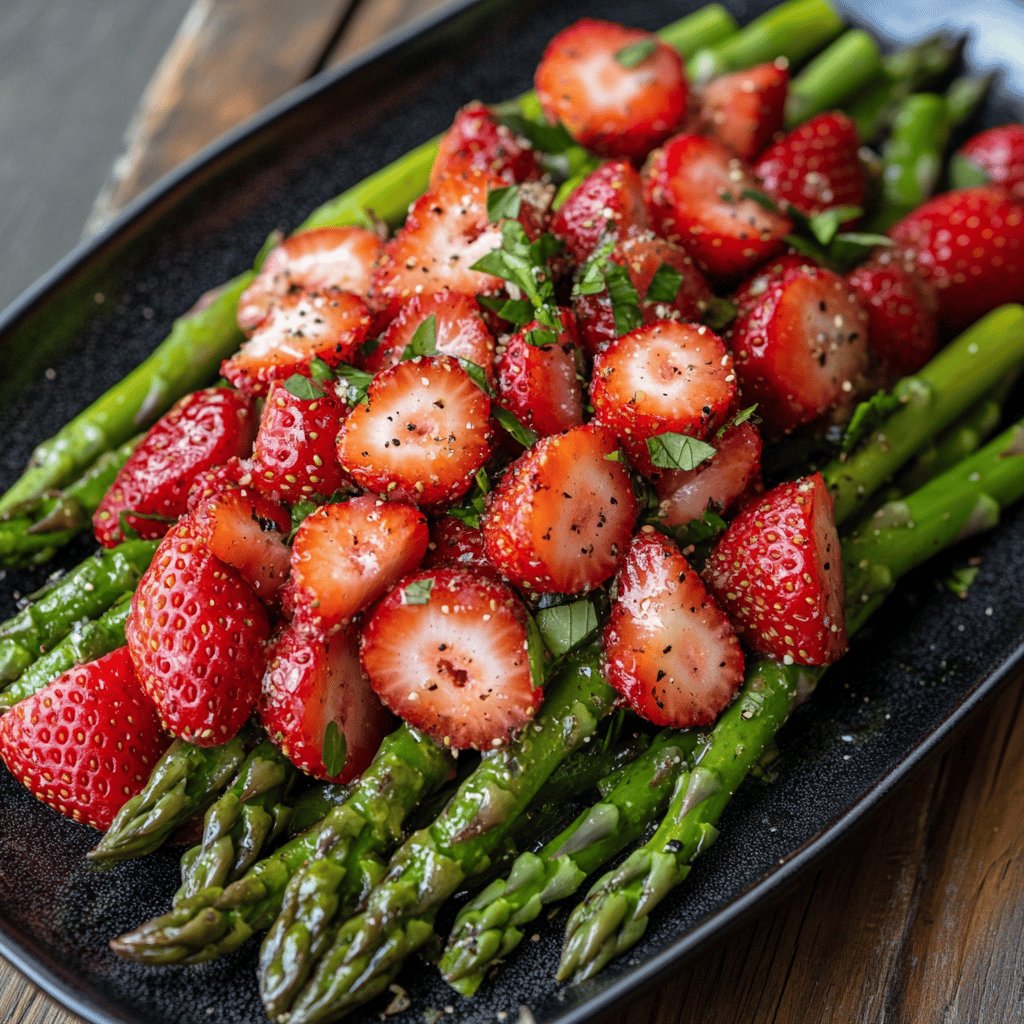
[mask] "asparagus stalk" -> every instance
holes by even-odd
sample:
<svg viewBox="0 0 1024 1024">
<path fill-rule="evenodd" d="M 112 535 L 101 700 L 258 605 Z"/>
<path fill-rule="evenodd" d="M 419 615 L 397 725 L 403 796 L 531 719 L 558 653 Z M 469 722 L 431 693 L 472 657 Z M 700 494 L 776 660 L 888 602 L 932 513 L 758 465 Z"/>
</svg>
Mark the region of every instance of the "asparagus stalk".
<svg viewBox="0 0 1024 1024">
<path fill-rule="evenodd" d="M 786 106 L 786 126 L 790 129 L 819 113 L 841 106 L 850 96 L 855 96 L 882 73 L 882 56 L 875 39 L 862 30 L 854 29 L 846 32 L 811 61 L 790 83 Z"/>
<path fill-rule="evenodd" d="M 146 963 L 198 963 L 234 951 L 256 932 L 266 929 L 280 913 L 289 879 L 306 863 L 318 861 L 324 873 L 347 873 L 359 891 L 381 871 L 381 858 L 399 840 L 404 819 L 421 798 L 442 784 L 452 768 L 451 757 L 441 747 L 404 725 L 385 739 L 372 763 L 352 788 L 344 801 L 333 807 L 318 825 L 279 848 L 274 854 L 257 862 L 243 876 L 226 887 L 211 886 L 180 902 L 173 910 L 112 941 L 111 946 L 121 957 Z M 290 897 L 300 901 L 304 893 L 292 893 Z"/>
<path fill-rule="evenodd" d="M 351 785 L 332 783 L 319 783 L 305 790 L 295 799 L 287 825 L 288 838 L 292 838 L 319 824 L 333 808 L 347 799 L 351 790 Z"/>
</svg>

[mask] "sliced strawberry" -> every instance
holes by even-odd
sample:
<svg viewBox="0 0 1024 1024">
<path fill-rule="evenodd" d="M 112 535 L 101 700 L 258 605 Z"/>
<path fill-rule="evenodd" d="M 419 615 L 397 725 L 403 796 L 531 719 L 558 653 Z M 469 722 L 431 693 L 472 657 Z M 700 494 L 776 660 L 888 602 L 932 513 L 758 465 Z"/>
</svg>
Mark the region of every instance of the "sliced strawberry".
<svg viewBox="0 0 1024 1024">
<path fill-rule="evenodd" d="M 789 269 L 819 266 L 810 257 L 794 252 L 787 252 L 775 258 L 760 268 L 737 287 L 731 298 L 736 311 L 735 323 L 743 319 L 760 301 L 771 284 L 779 280 Z"/>
<path fill-rule="evenodd" d="M 714 438 L 715 455 L 690 471 L 672 470 L 663 472 L 655 483 L 660 501 L 659 517 L 667 527 L 682 526 L 699 519 L 708 511 L 721 515 L 728 512 L 757 485 L 760 475 L 762 441 L 759 431 L 749 421 L 726 429 L 720 438 Z"/>
<path fill-rule="evenodd" d="M 646 228 L 648 220 L 641 177 L 628 161 L 616 160 L 602 165 L 584 179 L 568 196 L 556 212 L 551 225 L 552 233 L 564 241 L 568 254 L 578 263 L 585 261 L 600 243 L 611 238 L 621 239 Z"/>
<path fill-rule="evenodd" d="M 264 645 L 270 633 L 266 612 L 251 588 L 236 571 L 214 556 L 203 539 L 205 529 L 190 515 L 182 518 L 164 538 L 135 592 L 126 625 L 126 639 L 138 677 L 169 733 L 203 748 L 224 743 L 238 732 L 256 705 L 265 662 Z"/>
<path fill-rule="evenodd" d="M 534 321 L 505 340 L 503 350 L 497 360 L 497 402 L 540 436 L 559 433 L 583 422 L 584 391 L 578 375 L 583 361 L 575 320 L 571 312 L 563 309 L 560 314 L 563 328 L 553 344 L 535 345 L 530 340 L 532 330 L 548 330 Z"/>
<path fill-rule="evenodd" d="M 283 241 L 268 254 L 258 275 L 240 297 L 237 314 L 239 327 L 247 333 L 253 331 L 268 315 L 272 307 L 293 292 L 322 292 L 336 289 L 362 296 L 368 295 L 374 269 L 383 250 L 383 243 L 378 234 L 358 227 L 326 227 L 300 232 Z"/>
<path fill-rule="evenodd" d="M 743 403 L 756 403 L 768 433 L 776 436 L 813 421 L 826 412 L 853 399 L 860 388 L 867 365 L 867 337 L 868 317 L 850 285 L 840 276 L 821 268 L 795 267 L 772 282 L 749 312 L 732 329 L 732 344 Z"/>
<path fill-rule="evenodd" d="M 688 89 L 680 54 L 649 32 L 595 19 L 581 19 L 551 38 L 535 73 L 535 89 L 545 113 L 552 122 L 561 122 L 578 143 L 599 153 L 639 160 L 671 133 L 685 113 Z"/>
<path fill-rule="evenodd" d="M 711 724 L 731 701 L 744 680 L 744 657 L 732 625 L 674 543 L 655 531 L 641 533 L 633 539 L 616 581 L 617 596 L 604 631 L 604 669 L 606 678 L 634 711 L 657 726 L 688 727 Z"/>
<path fill-rule="evenodd" d="M 295 534 L 292 550 L 291 596 L 297 618 L 314 624 L 322 632 L 346 621 L 381 596 L 402 576 L 414 570 L 426 553 L 430 532 L 425 517 L 416 507 L 400 501 L 383 502 L 367 494 L 345 502 L 323 506 L 304 519 Z"/>
<path fill-rule="evenodd" d="M 279 381 L 271 385 L 263 410 L 251 460 L 253 486 L 279 500 L 292 503 L 318 496 L 329 496 L 343 487 L 344 475 L 337 458 L 336 440 L 345 412 L 345 406 L 332 389 L 326 387 L 322 396 L 312 399 L 302 399 L 293 394 Z"/>
<path fill-rule="evenodd" d="M 578 593 L 600 585 L 615 573 L 636 520 L 637 506 L 629 475 L 616 456 L 617 446 L 613 433 L 596 424 L 588 424 L 541 440 L 516 461 L 491 493 L 482 526 L 487 557 L 507 578 L 520 587 L 543 593 Z"/>
<path fill-rule="evenodd" d="M 316 292 L 292 292 L 280 299 L 237 353 L 222 363 L 221 374 L 241 390 L 254 395 L 266 395 L 270 382 L 298 374 L 308 374 L 308 366 L 316 357 L 332 367 L 352 359 L 367 336 L 371 318 L 364 300 L 348 292 L 326 289 Z"/>
<path fill-rule="evenodd" d="M 700 94 L 697 119 L 703 131 L 714 138 L 743 160 L 751 161 L 761 153 L 783 127 L 789 77 L 787 64 L 783 61 L 766 63 L 715 78 L 704 87 Z"/>
<path fill-rule="evenodd" d="M 187 395 L 153 425 L 119 471 L 93 516 L 93 526 L 97 540 L 109 548 L 125 540 L 124 524 L 138 537 L 159 539 L 187 508 L 189 489 L 197 476 L 237 456 L 249 454 L 256 425 L 255 405 L 246 395 L 226 388 L 211 388 Z"/>
<path fill-rule="evenodd" d="M 448 567 L 471 569 L 486 575 L 497 576 L 497 571 L 487 558 L 482 530 L 471 526 L 450 515 L 441 515 L 435 519 L 431 528 L 429 550 L 423 564 L 425 568 Z"/>
<path fill-rule="evenodd" d="M 884 262 L 879 261 L 863 264 L 848 275 L 848 280 L 868 315 L 868 342 L 872 358 L 879 363 L 886 379 L 892 380 L 914 373 L 926 364 L 938 349 L 938 326 L 935 309 L 936 302 L 933 290 L 914 273 L 884 258 Z"/>
<path fill-rule="evenodd" d="M 483 171 L 498 178 L 507 186 L 540 177 L 541 167 L 534 151 L 529 142 L 498 122 L 486 105 L 473 101 L 458 112 L 452 125 L 442 138 L 431 170 L 430 187 L 435 187 L 443 175 L 464 173 L 472 170 Z"/>
<path fill-rule="evenodd" d="M 405 578 L 377 605 L 363 629 L 360 659 L 375 691 L 393 712 L 449 747 L 485 750 L 499 745 L 531 719 L 542 701 L 542 690 L 533 686 L 528 649 L 526 610 L 506 585 L 469 570 L 437 567 Z"/>
<path fill-rule="evenodd" d="M 959 330 L 1003 303 L 1024 301 L 1024 204 L 1013 201 L 999 188 L 988 186 L 944 193 L 924 204 L 895 225 L 889 233 L 911 267 L 936 290 L 939 318 L 950 329 Z"/>
<path fill-rule="evenodd" d="M 430 317 L 434 318 L 434 342 L 437 353 L 465 360 L 482 368 L 489 382 L 493 382 L 494 340 L 483 319 L 479 306 L 473 297 L 444 288 L 438 292 L 427 295 L 415 295 L 404 304 L 381 338 L 378 346 L 364 361 L 365 369 L 375 373 L 398 364 L 402 359 L 418 328 Z"/>
<path fill-rule="evenodd" d="M 1005 188 L 1017 201 L 1024 201 L 1024 124 L 1009 124 L 980 132 L 963 144 L 951 162 L 951 177 L 955 183 L 967 186 L 983 183 L 990 183 Z"/>
<path fill-rule="evenodd" d="M 645 323 L 669 319 L 700 322 L 713 296 L 707 281 L 683 248 L 646 231 L 620 241 L 612 251 L 609 258 L 627 269 L 632 284 L 636 291 Z M 574 306 L 583 340 L 592 356 L 604 349 L 617 335 L 613 305 L 608 290 L 594 294 L 577 296 Z M 673 297 L 663 296 L 665 273 L 675 272 L 669 280 L 680 279 Z M 650 288 L 660 271 L 660 283 L 653 299 Z"/>
<path fill-rule="evenodd" d="M 647 199 L 654 227 L 661 235 L 684 246 L 702 269 L 716 279 L 731 279 L 745 275 L 780 251 L 784 237 L 793 227 L 788 218 L 766 209 L 755 199 L 745 197 L 744 193 L 757 185 L 747 168 L 717 141 L 697 135 L 683 134 L 675 137 L 652 155 L 646 173 Z"/>
<path fill-rule="evenodd" d="M 844 113 L 832 112 L 818 115 L 806 121 L 764 152 L 753 167 L 766 192 L 780 203 L 790 203 L 807 216 L 813 216 L 829 208 L 845 206 L 864 207 L 866 199 L 866 175 L 859 157 L 859 142 L 854 124 Z"/>
<path fill-rule="evenodd" d="M 731 357 L 722 340 L 706 327 L 672 321 L 657 321 L 618 338 L 595 358 L 591 387 L 591 397 L 596 419 L 622 440 L 635 466 L 643 473 L 657 474 L 646 447 L 648 439 L 668 432 L 702 438 L 725 423 L 734 407 L 737 389 Z"/>
<path fill-rule="evenodd" d="M 259 718 L 270 738 L 299 770 L 330 782 L 348 782 L 362 773 L 375 755 L 393 720 L 372 690 L 359 662 L 357 631 L 353 629 L 322 635 L 287 627 L 270 648 L 259 707 Z"/>
<path fill-rule="evenodd" d="M 403 362 L 377 375 L 370 384 L 367 403 L 356 406 L 345 420 L 337 442 L 341 464 L 362 487 L 376 493 L 409 499 L 425 506 L 456 502 L 470 488 L 475 474 L 486 462 L 490 449 L 490 401 L 457 362 L 449 356 L 423 357 Z"/>
<path fill-rule="evenodd" d="M 234 487 L 252 485 L 251 469 L 248 461 L 233 457 L 226 462 L 197 474 L 189 488 L 187 499 L 187 512 L 195 512 L 203 501 L 214 497 L 224 491 Z"/>
<path fill-rule="evenodd" d="M 819 473 L 774 488 L 740 512 L 719 539 L 704 569 L 706 582 L 752 651 L 806 665 L 831 664 L 845 652 L 847 645 L 843 599 L 843 578 L 840 547 L 828 488 Z"/>
</svg>

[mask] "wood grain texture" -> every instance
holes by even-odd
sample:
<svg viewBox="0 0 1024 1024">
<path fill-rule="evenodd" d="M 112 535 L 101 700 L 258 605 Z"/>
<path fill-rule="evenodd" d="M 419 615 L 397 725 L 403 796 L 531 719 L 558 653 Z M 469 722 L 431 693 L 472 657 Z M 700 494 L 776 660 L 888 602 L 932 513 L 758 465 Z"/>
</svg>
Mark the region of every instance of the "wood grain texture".
<svg viewBox="0 0 1024 1024">
<path fill-rule="evenodd" d="M 325 60 L 325 66 L 335 66 L 342 61 L 357 54 L 389 33 L 412 20 L 445 6 L 447 0 L 363 0 L 355 9 L 344 32 Z"/>
</svg>

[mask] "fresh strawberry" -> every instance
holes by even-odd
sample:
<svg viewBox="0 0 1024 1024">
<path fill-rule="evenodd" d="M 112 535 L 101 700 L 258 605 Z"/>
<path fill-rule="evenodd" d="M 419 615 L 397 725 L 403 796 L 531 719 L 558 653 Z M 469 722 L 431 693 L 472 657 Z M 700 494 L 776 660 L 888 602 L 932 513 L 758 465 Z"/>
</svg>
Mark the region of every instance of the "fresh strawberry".
<svg viewBox="0 0 1024 1024">
<path fill-rule="evenodd" d="M 669 470 L 662 473 L 656 481 L 656 489 L 660 500 L 659 519 L 668 527 L 682 526 L 699 519 L 708 511 L 721 515 L 727 513 L 757 485 L 760 475 L 762 440 L 756 427 L 748 421 L 727 428 L 720 438 L 712 439 L 716 452 L 709 460 L 689 471 Z"/>
<path fill-rule="evenodd" d="M 743 160 L 752 162 L 783 128 L 789 77 L 787 65 L 782 60 L 763 64 L 713 79 L 701 90 L 696 121 L 701 129 Z"/>
<path fill-rule="evenodd" d="M 864 207 L 866 199 L 866 175 L 859 157 L 859 142 L 854 124 L 844 113 L 832 112 L 818 115 L 805 122 L 765 151 L 754 165 L 754 171 L 766 192 L 780 203 L 790 203 L 806 216 L 813 216 L 829 208 L 845 206 Z"/>
<path fill-rule="evenodd" d="M 315 357 L 332 367 L 352 359 L 367 336 L 370 326 L 370 316 L 364 300 L 352 294 L 332 289 L 326 289 L 316 292 L 291 292 L 273 305 L 268 314 L 237 353 L 222 363 L 221 374 L 241 390 L 254 395 L 265 395 L 272 381 L 287 378 L 295 374 L 308 374 L 309 365 Z"/>
<path fill-rule="evenodd" d="M 452 125 L 442 138 L 431 170 L 430 187 L 435 187 L 443 175 L 464 173 L 473 170 L 483 171 L 498 178 L 507 186 L 540 177 L 541 167 L 534 151 L 529 142 L 498 122 L 484 103 L 472 102 L 458 112 Z"/>
<path fill-rule="evenodd" d="M 855 398 L 867 367 L 867 315 L 847 281 L 831 271 L 812 267 L 795 267 L 771 282 L 749 312 L 735 323 L 732 332 L 732 345 L 743 403 L 755 403 L 769 435 L 779 435 L 813 421 L 826 412 Z"/>
<path fill-rule="evenodd" d="M 898 264 L 886 259 L 882 259 L 859 266 L 848 275 L 848 280 L 868 315 L 868 343 L 872 357 L 880 366 L 886 379 L 893 380 L 914 373 L 926 364 L 936 352 L 938 345 L 938 327 L 935 309 L 936 302 L 933 290 L 915 274 Z"/>
<path fill-rule="evenodd" d="M 534 321 L 505 340 L 503 349 L 497 361 L 497 402 L 516 416 L 521 422 L 540 436 L 559 433 L 583 422 L 584 391 L 578 375 L 582 360 L 575 319 L 571 312 L 563 309 L 560 314 L 563 327 L 553 344 L 537 345 L 530 340 L 532 331 L 541 330 L 554 333 Z"/>
<path fill-rule="evenodd" d="M 648 216 L 643 193 L 643 181 L 628 160 L 617 160 L 603 164 L 580 182 L 558 209 L 551 223 L 551 233 L 564 241 L 567 252 L 578 264 L 584 262 L 599 244 L 611 238 L 622 239 L 647 227 Z"/>
<path fill-rule="evenodd" d="M 361 668 L 358 651 L 358 632 L 353 629 L 321 635 L 289 627 L 280 634 L 270 648 L 259 707 L 260 720 L 270 738 L 297 768 L 312 776 L 332 782 L 348 782 L 362 773 L 374 756 L 392 721 Z"/>
<path fill-rule="evenodd" d="M 613 433 L 596 424 L 587 424 L 539 441 L 511 466 L 489 497 L 486 515 L 482 523 L 487 557 L 510 581 L 523 588 L 543 593 L 577 593 L 600 585 L 616 571 L 637 517 L 637 506 L 628 472 L 616 457 L 617 445 Z"/>
<path fill-rule="evenodd" d="M 649 455 L 647 440 L 658 435 L 672 433 L 702 438 L 726 422 L 734 407 L 737 392 L 736 377 L 729 352 L 722 341 L 707 327 L 671 321 L 657 321 L 618 338 L 595 358 L 590 393 L 596 419 L 622 440 L 633 464 L 645 475 L 658 473 Z"/>
<path fill-rule="evenodd" d="M 711 724 L 734 697 L 744 678 L 744 656 L 731 624 L 675 544 L 654 530 L 637 535 L 632 541 L 616 581 L 617 596 L 604 631 L 604 670 L 606 678 L 637 714 L 657 725 L 681 728 Z"/>
<path fill-rule="evenodd" d="M 104 831 L 108 828 L 122 805 L 142 789 L 153 767 L 170 743 L 152 704 L 139 685 L 127 649 L 123 647 L 98 659 L 70 670 L 15 706 L 0 719 L 0 756 L 13 774 L 36 798 L 67 817 Z"/>
<path fill-rule="evenodd" d="M 437 353 L 463 359 L 482 368 L 489 382 L 493 382 L 494 340 L 483 319 L 479 306 L 473 297 L 444 288 L 435 294 L 415 295 L 404 304 L 381 338 L 378 346 L 364 361 L 365 369 L 375 373 L 398 364 L 402 359 L 416 332 L 429 317 L 434 317 L 434 345 Z"/>
<path fill-rule="evenodd" d="M 311 399 L 298 398 L 279 381 L 271 385 L 263 410 L 251 460 L 252 485 L 272 497 L 291 504 L 317 496 L 329 496 L 343 487 L 344 475 L 337 458 L 336 440 L 345 412 L 345 406 L 331 388 L 325 388 L 322 396 Z"/>
<path fill-rule="evenodd" d="M 497 576 L 497 571 L 487 558 L 482 531 L 446 514 L 436 518 L 432 525 L 428 552 L 423 564 L 425 568 L 448 567 L 471 569 L 486 575 Z"/>
<path fill-rule="evenodd" d="M 786 272 L 794 268 L 813 267 L 819 266 L 810 257 L 794 252 L 787 252 L 768 262 L 738 286 L 732 295 L 731 300 L 736 310 L 735 323 L 741 320 L 758 304 L 770 285 L 781 278 Z"/>
<path fill-rule="evenodd" d="M 755 188 L 756 182 L 748 169 L 719 142 L 699 135 L 683 134 L 674 137 L 652 155 L 646 173 L 647 201 L 654 227 L 661 235 L 684 246 L 701 268 L 715 279 L 731 279 L 745 275 L 780 251 L 784 237 L 793 227 L 787 217 L 764 208 L 757 200 L 744 196 L 745 191 Z"/>
<path fill-rule="evenodd" d="M 405 578 L 377 605 L 364 627 L 361 645 L 362 664 L 376 693 L 393 712 L 449 747 L 485 750 L 499 745 L 532 718 L 542 700 L 542 691 L 533 684 L 529 659 L 526 610 L 509 588 L 496 580 L 465 569 L 435 568 Z"/>
<path fill-rule="evenodd" d="M 649 32 L 595 19 L 581 19 L 552 38 L 535 72 L 536 93 L 549 120 L 563 123 L 572 137 L 585 147 L 601 154 L 639 160 L 671 133 L 685 113 L 688 89 L 680 54 Z"/>
<path fill-rule="evenodd" d="M 619 241 L 608 258 L 626 268 L 631 282 L 637 292 L 640 308 L 646 323 L 670 318 L 699 323 L 713 296 L 710 286 L 684 249 L 647 231 Z M 577 296 L 574 306 L 579 323 L 580 333 L 589 352 L 594 355 L 605 348 L 617 335 L 613 305 L 608 290 L 594 294 Z M 670 273 L 670 280 L 680 279 L 673 296 L 664 295 L 665 273 Z M 651 286 L 660 271 L 661 275 L 655 297 L 651 298 Z"/>
<path fill-rule="evenodd" d="M 160 538 L 187 508 L 189 489 L 198 475 L 235 457 L 248 455 L 256 427 L 255 405 L 246 395 L 226 388 L 211 388 L 187 395 L 153 425 L 119 471 L 93 516 L 93 526 L 97 540 L 106 547 L 116 546 L 125 539 L 125 528 L 142 538 Z"/>
<path fill-rule="evenodd" d="M 1024 124 L 1009 124 L 980 132 L 963 144 L 951 162 L 951 176 L 955 182 L 970 185 L 989 183 L 1005 188 L 1017 201 L 1024 201 Z"/>
<path fill-rule="evenodd" d="M 385 593 L 400 577 L 414 570 L 426 553 L 430 532 L 425 517 L 415 506 L 399 501 L 383 502 L 367 494 L 345 502 L 323 506 L 305 518 L 297 529 L 293 542 L 291 562 L 291 600 L 297 619 L 312 623 L 322 632 L 348 620 Z"/>
<path fill-rule="evenodd" d="M 126 626 L 126 639 L 138 677 L 169 733 L 199 746 L 216 746 L 228 740 L 240 729 L 256 705 L 265 662 L 264 646 L 270 631 L 266 613 L 250 586 L 234 570 L 213 555 L 204 540 L 205 527 L 189 514 L 167 533 L 134 593 Z"/>
<path fill-rule="evenodd" d="M 464 495 L 490 453 L 490 401 L 456 360 L 445 355 L 407 360 L 377 375 L 370 384 L 367 403 L 356 406 L 345 420 L 337 443 L 341 463 L 359 485 L 372 492 L 403 498 L 425 505 L 453 503 Z"/>
<path fill-rule="evenodd" d="M 259 273 L 240 297 L 237 314 L 239 327 L 248 334 L 261 324 L 274 305 L 293 292 L 321 292 L 336 289 L 364 296 L 368 295 L 374 269 L 383 249 L 383 243 L 378 234 L 358 227 L 327 227 L 300 232 L 283 241 L 268 254 Z"/>
<path fill-rule="evenodd" d="M 785 483 L 769 491 L 738 514 L 716 544 L 703 572 L 706 582 L 749 647 L 756 652 L 800 664 L 821 665 L 833 663 L 845 652 L 847 645 L 843 599 L 843 579 L 840 547 L 828 488 L 819 473 L 798 481 Z"/>
<path fill-rule="evenodd" d="M 197 474 L 189 488 L 187 499 L 187 512 L 195 512 L 202 502 L 234 487 L 251 485 L 253 481 L 249 461 L 233 457 L 226 462 Z"/>
<path fill-rule="evenodd" d="M 959 330 L 1003 303 L 1024 301 L 1024 204 L 1013 201 L 999 188 L 988 186 L 944 193 L 927 202 L 896 224 L 889 233 L 910 266 L 936 290 L 939 320 L 951 330 Z"/>
</svg>

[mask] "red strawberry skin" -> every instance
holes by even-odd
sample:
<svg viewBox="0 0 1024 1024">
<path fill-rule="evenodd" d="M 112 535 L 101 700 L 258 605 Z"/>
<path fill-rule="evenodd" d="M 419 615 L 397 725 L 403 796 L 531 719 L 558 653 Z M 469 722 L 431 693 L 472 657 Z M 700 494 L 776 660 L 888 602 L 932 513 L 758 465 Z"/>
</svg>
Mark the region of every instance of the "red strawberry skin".
<svg viewBox="0 0 1024 1024">
<path fill-rule="evenodd" d="M 256 426 L 255 406 L 247 396 L 226 388 L 211 388 L 186 396 L 154 424 L 121 469 L 94 514 L 93 525 L 97 540 L 108 548 L 126 540 L 121 521 L 122 514 L 129 528 L 142 538 L 159 538 L 167 532 L 169 525 L 186 511 L 191 484 L 200 473 L 249 453 Z"/>
<path fill-rule="evenodd" d="M 234 570 L 211 554 L 202 539 L 202 527 L 187 515 L 165 536 L 133 596 L 126 628 L 128 646 L 139 680 L 152 701 L 167 731 L 198 746 L 214 746 L 225 742 L 237 733 L 256 705 L 265 662 L 264 645 L 270 633 L 266 612 L 251 589 Z"/>
<path fill-rule="evenodd" d="M 743 160 L 753 161 L 783 128 L 789 76 L 785 62 L 770 62 L 713 79 L 702 90 L 699 103 L 698 122 L 706 134 L 710 135 Z"/>
<path fill-rule="evenodd" d="M 954 158 L 954 163 L 960 160 L 966 161 L 983 174 L 990 183 L 1005 188 L 1017 201 L 1024 201 L 1024 124 L 1009 124 L 980 132 L 964 143 Z"/>
<path fill-rule="evenodd" d="M 70 670 L 8 711 L 0 721 L 0 756 L 13 775 L 38 799 L 65 816 L 103 831 L 108 829 L 121 806 L 142 789 L 153 767 L 170 743 L 153 706 L 137 680 L 127 648 L 121 648 L 101 658 Z"/>
<path fill-rule="evenodd" d="M 442 138 L 431 172 L 430 184 L 433 188 L 443 175 L 463 173 L 472 170 L 483 171 L 498 178 L 507 185 L 519 183 L 540 177 L 541 168 L 534 151 L 529 142 L 499 123 L 483 103 L 473 102 L 460 109 L 452 125 Z"/>
<path fill-rule="evenodd" d="M 194 512 L 205 501 L 231 488 L 251 484 L 252 478 L 249 461 L 233 457 L 226 462 L 204 471 L 196 476 L 190 486 L 187 497 L 187 512 Z"/>
<path fill-rule="evenodd" d="M 894 226 L 889 233 L 908 265 L 935 289 L 940 321 L 951 330 L 959 330 L 1003 303 L 1024 301 L 1024 204 L 1013 201 L 999 188 L 988 186 L 944 193 L 925 203 Z"/>
<path fill-rule="evenodd" d="M 616 582 L 617 597 L 604 632 L 604 673 L 610 684 L 623 696 L 631 709 L 658 726 L 689 727 L 711 724 L 734 697 L 744 678 L 744 656 L 732 626 L 676 545 L 654 530 L 637 535 L 632 541 Z"/>
<path fill-rule="evenodd" d="M 749 647 L 759 653 L 805 665 L 832 664 L 845 652 L 847 645 L 843 600 L 843 579 L 840 546 L 827 485 L 818 473 L 798 481 L 784 484 L 769 491 L 738 514 L 717 543 L 703 571 L 709 587 Z"/>
<path fill-rule="evenodd" d="M 435 519 L 431 527 L 429 548 L 424 563 L 424 568 L 445 567 L 471 569 L 485 575 L 498 576 L 497 571 L 487 558 L 482 530 L 468 525 L 450 515 L 441 515 Z"/>
<path fill-rule="evenodd" d="M 271 739 L 298 769 L 321 780 L 345 783 L 359 776 L 371 761 L 393 721 L 372 690 L 359 662 L 357 631 L 351 630 L 322 635 L 287 627 L 270 647 L 259 707 L 260 720 Z M 341 769 L 332 773 L 324 761 L 325 735 L 333 722 L 345 744 L 345 755 Z"/>
</svg>

